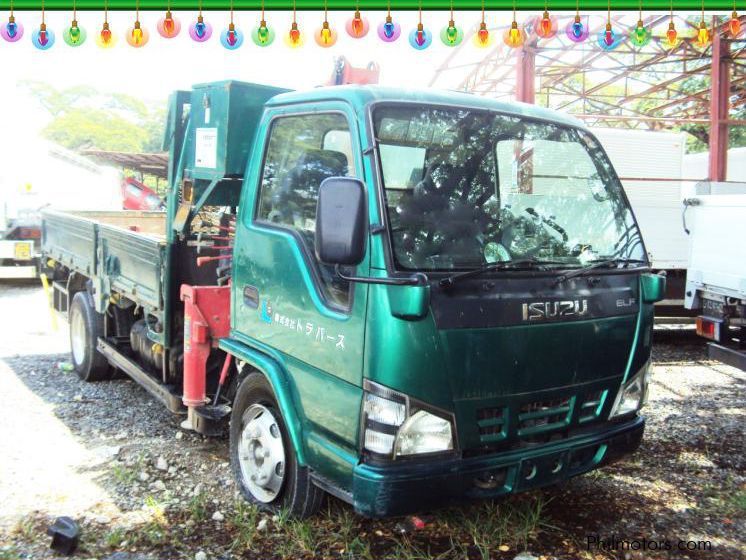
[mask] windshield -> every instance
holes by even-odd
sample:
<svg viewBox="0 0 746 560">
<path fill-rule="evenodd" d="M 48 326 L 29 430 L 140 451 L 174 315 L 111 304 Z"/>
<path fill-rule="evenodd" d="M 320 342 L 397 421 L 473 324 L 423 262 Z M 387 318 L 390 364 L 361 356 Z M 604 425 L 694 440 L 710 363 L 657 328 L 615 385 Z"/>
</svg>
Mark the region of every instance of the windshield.
<svg viewBox="0 0 746 560">
<path fill-rule="evenodd" d="M 430 108 L 421 106 L 385 106 L 374 111 L 375 132 L 380 154 L 381 171 L 395 260 L 399 268 L 423 270 L 471 269 L 495 262 L 520 259 L 552 260 L 572 267 L 605 258 L 644 259 L 643 247 L 630 210 L 622 194 L 622 188 L 600 146 L 592 136 L 576 128 L 476 110 Z"/>
</svg>

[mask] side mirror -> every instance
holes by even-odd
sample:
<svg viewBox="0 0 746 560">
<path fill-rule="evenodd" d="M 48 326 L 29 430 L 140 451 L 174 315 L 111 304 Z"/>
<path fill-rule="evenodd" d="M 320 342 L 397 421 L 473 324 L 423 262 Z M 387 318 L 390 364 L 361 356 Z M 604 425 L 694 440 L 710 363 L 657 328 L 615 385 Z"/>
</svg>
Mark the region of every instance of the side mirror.
<svg viewBox="0 0 746 560">
<path fill-rule="evenodd" d="M 367 209 L 364 184 L 358 179 L 346 177 L 329 177 L 322 182 L 319 189 L 316 213 L 315 238 L 315 253 L 321 263 L 337 265 L 358 265 L 365 257 L 366 239 L 368 228 Z"/>
</svg>

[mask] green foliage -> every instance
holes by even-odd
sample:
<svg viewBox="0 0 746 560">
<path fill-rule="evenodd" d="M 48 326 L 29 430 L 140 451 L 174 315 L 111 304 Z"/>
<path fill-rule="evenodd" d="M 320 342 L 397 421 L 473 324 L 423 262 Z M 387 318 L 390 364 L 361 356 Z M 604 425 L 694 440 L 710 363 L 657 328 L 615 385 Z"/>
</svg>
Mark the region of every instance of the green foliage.
<svg viewBox="0 0 746 560">
<path fill-rule="evenodd" d="M 50 114 L 51 120 L 43 132 L 45 137 L 69 149 L 75 150 L 94 149 L 110 151 L 139 152 L 160 152 L 165 120 L 164 103 L 150 104 L 129 95 L 117 93 L 104 93 L 88 86 L 79 86 L 58 90 L 43 82 L 25 82 L 24 86 Z"/>
</svg>

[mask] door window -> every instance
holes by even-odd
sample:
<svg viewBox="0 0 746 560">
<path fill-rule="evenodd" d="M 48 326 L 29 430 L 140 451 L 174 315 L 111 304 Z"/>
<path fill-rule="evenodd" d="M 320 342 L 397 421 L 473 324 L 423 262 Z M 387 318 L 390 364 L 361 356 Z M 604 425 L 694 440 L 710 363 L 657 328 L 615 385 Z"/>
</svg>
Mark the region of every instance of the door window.
<svg viewBox="0 0 746 560">
<path fill-rule="evenodd" d="M 324 296 L 333 306 L 345 308 L 349 306 L 349 283 L 338 277 L 331 266 L 323 265 L 317 261 L 314 250 L 316 205 L 320 183 L 330 176 L 356 176 L 350 132 L 346 118 L 341 114 L 331 113 L 282 117 L 275 120 L 271 130 L 263 168 L 257 212 L 257 219 L 290 229 L 297 234 L 304 246 L 307 254 L 318 271 Z"/>
</svg>

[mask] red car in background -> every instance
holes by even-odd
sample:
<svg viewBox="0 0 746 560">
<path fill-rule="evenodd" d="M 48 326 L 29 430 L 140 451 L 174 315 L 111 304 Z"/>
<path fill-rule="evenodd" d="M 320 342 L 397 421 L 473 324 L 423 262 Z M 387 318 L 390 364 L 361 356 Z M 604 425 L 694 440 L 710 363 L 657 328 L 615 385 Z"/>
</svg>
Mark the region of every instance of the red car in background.
<svg viewBox="0 0 746 560">
<path fill-rule="evenodd" d="M 139 181 L 131 177 L 123 178 L 121 186 L 122 190 L 123 204 L 123 208 L 127 210 L 154 211 L 160 211 L 165 209 L 165 204 L 161 197 L 154 191 Z"/>
</svg>

